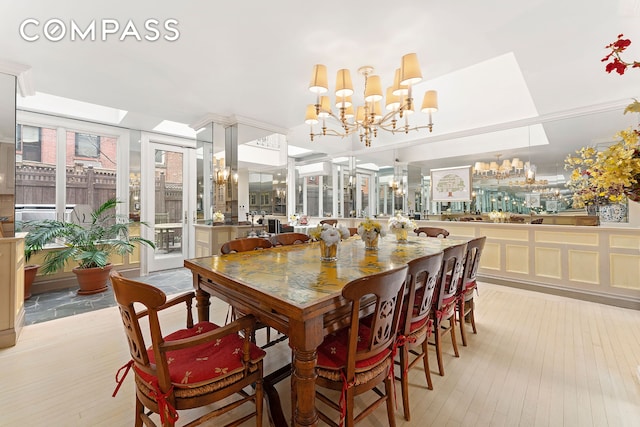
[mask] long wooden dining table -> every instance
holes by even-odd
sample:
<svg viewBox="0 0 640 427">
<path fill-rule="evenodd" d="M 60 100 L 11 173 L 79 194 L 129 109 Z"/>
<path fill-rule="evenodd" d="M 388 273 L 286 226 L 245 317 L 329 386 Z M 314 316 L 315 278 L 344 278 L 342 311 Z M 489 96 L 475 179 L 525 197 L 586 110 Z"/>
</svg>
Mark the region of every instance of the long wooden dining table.
<svg viewBox="0 0 640 427">
<path fill-rule="evenodd" d="M 327 334 L 345 326 L 346 303 L 341 295 L 342 287 L 352 280 L 398 267 L 415 258 L 439 252 L 449 246 L 466 243 L 466 240 L 429 238 L 410 236 L 406 243 L 395 242 L 395 236 L 387 236 L 379 241 L 379 250 L 365 250 L 363 242 L 356 235 L 340 243 L 337 261 L 321 261 L 319 243 L 313 243 L 276 247 L 262 250 L 184 260 L 184 266 L 192 271 L 199 319 L 209 320 L 210 295 L 219 298 L 245 313 L 252 313 L 263 323 L 287 335 L 292 349 L 291 373 L 292 425 L 297 426 L 317 426 L 318 417 L 315 405 L 315 388 L 317 349 Z M 275 390 L 271 386 L 269 408 L 274 414 L 278 425 L 282 425 L 284 419 Z"/>
</svg>

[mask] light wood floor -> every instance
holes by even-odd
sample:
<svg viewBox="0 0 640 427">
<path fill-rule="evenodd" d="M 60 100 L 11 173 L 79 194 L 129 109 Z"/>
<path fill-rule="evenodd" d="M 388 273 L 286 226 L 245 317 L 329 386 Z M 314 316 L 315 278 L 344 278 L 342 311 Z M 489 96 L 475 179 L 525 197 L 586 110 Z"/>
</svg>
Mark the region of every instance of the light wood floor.
<svg viewBox="0 0 640 427">
<path fill-rule="evenodd" d="M 616 426 L 640 426 L 640 312 L 482 283 L 476 309 L 479 334 L 471 334 L 469 347 L 460 347 L 460 358 L 454 358 L 450 348 L 445 353 L 445 377 L 433 373 L 434 391 L 426 390 L 423 371 L 418 368 L 411 370 L 411 398 L 413 422 L 404 422 L 400 403 L 396 414 L 397 426 Z M 128 377 L 117 396 L 112 398 L 115 372 L 128 360 L 128 352 L 116 307 L 24 327 L 16 347 L 0 350 L 0 426 L 132 426 L 134 397 L 132 375 Z M 289 357 L 289 350 L 285 343 L 269 349 L 266 370 L 272 370 Z M 384 405 L 360 426 L 387 426 Z M 166 317 L 167 329 L 183 325 L 174 312 Z M 220 303 L 215 308 L 214 321 L 223 322 L 227 309 Z M 278 386 L 284 402 L 290 399 L 286 380 Z M 434 353 L 430 354 L 431 367 L 436 367 Z M 181 422 L 194 415 L 182 414 Z M 212 426 L 222 424 L 213 420 Z"/>
</svg>

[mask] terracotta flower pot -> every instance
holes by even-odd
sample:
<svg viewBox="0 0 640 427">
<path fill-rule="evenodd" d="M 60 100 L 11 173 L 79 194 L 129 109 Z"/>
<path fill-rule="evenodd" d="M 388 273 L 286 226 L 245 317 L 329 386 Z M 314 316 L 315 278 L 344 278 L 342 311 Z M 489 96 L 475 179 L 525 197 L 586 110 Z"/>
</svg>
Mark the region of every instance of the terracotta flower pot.
<svg viewBox="0 0 640 427">
<path fill-rule="evenodd" d="M 80 288 L 77 293 L 79 295 L 87 295 L 94 294 L 106 291 L 108 289 L 107 284 L 112 264 L 108 264 L 103 268 L 94 268 L 82 269 L 77 267 L 72 270 L 75 275 L 76 273 L 77 280 Z"/>
<path fill-rule="evenodd" d="M 28 299 L 32 296 L 31 292 L 31 288 L 36 276 L 38 270 L 41 265 L 26 265 L 24 268 L 24 300 Z"/>
</svg>

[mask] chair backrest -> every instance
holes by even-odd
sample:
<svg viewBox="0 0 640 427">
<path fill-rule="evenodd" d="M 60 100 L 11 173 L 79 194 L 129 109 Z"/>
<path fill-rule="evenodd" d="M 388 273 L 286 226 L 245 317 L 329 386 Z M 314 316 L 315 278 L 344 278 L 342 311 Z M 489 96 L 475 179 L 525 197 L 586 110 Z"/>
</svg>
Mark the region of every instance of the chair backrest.
<svg viewBox="0 0 640 427">
<path fill-rule="evenodd" d="M 347 381 L 353 380 L 355 373 L 355 365 L 358 361 L 365 360 L 385 352 L 391 353 L 395 344 L 398 329 L 399 317 L 403 304 L 405 284 L 408 266 L 404 266 L 395 269 L 353 280 L 344 286 L 342 293 L 343 297 L 350 302 L 351 306 L 349 341 L 347 355 Z M 362 341 L 359 342 L 360 317 L 361 303 L 368 300 L 372 295 L 375 299 L 375 307 L 370 319 L 369 330 L 371 331 L 369 337 L 360 337 Z"/>
<path fill-rule="evenodd" d="M 113 269 L 110 275 L 115 298 L 118 305 L 129 347 L 131 357 L 138 368 L 153 375 L 157 375 L 161 387 L 169 388 L 170 384 L 168 366 L 164 363 L 151 364 L 147 352 L 147 347 L 139 320 L 146 315 L 149 319 L 148 327 L 150 332 L 151 344 L 156 352 L 156 360 L 164 360 L 160 357 L 159 348 L 164 341 L 163 339 L 157 312 L 166 301 L 166 296 L 164 292 L 157 288 L 148 284 L 125 278 Z M 188 327 L 193 327 L 193 318 L 189 310 L 187 322 Z M 142 304 L 147 310 L 135 311 L 134 303 Z"/>
<path fill-rule="evenodd" d="M 238 252 L 244 252 L 253 250 L 270 248 L 273 246 L 271 242 L 266 239 L 255 237 L 250 237 L 248 238 L 242 238 L 229 241 L 223 244 L 221 248 L 221 253 L 226 254 Z"/>
<path fill-rule="evenodd" d="M 348 228 L 350 235 L 351 236 L 352 236 L 356 235 L 358 231 L 357 227 L 348 227 Z"/>
<path fill-rule="evenodd" d="M 465 289 L 465 285 L 476 280 L 477 272 L 479 265 L 480 259 L 486 240 L 486 236 L 482 236 L 471 240 L 467 244 L 462 279 L 460 282 L 460 289 L 461 291 Z"/>
<path fill-rule="evenodd" d="M 435 227 L 421 227 L 414 229 L 414 231 L 418 237 L 422 233 L 423 233 L 428 237 L 439 237 L 446 238 L 450 234 L 446 229 Z"/>
<path fill-rule="evenodd" d="M 322 220 L 321 219 L 320 224 L 326 224 L 333 225 L 335 226 L 338 222 L 338 220 L 336 219 L 325 219 L 327 220 Z"/>
<path fill-rule="evenodd" d="M 310 239 L 310 237 L 303 233 L 291 232 L 289 233 L 281 233 L 271 237 L 271 242 L 274 246 L 289 245 L 300 244 L 308 242 Z"/>
<path fill-rule="evenodd" d="M 401 330 L 406 337 L 411 333 L 411 325 L 426 319 L 430 316 L 432 307 L 434 294 L 440 275 L 444 253 L 440 252 L 438 253 L 425 256 L 413 260 L 408 263 L 407 282 L 407 304 L 403 312 L 407 313 L 404 325 L 400 325 Z"/>
<path fill-rule="evenodd" d="M 537 218 L 539 219 L 535 219 L 531 221 L 531 224 L 542 224 L 544 219 L 542 218 Z"/>
<path fill-rule="evenodd" d="M 437 297 L 435 306 L 437 311 L 443 312 L 440 315 L 446 314 L 445 319 L 450 316 L 455 308 L 455 303 L 458 287 L 463 274 L 466 249 L 467 243 L 457 245 L 448 247 L 444 249 L 443 253 L 442 266 L 440 272 L 440 276 L 438 280 L 438 285 Z"/>
</svg>

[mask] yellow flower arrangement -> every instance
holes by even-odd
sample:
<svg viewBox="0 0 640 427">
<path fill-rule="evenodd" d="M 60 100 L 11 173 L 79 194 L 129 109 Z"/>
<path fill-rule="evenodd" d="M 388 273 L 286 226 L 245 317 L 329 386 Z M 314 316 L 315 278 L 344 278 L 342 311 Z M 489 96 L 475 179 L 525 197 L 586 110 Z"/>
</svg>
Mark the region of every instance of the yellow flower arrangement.
<svg viewBox="0 0 640 427">
<path fill-rule="evenodd" d="M 640 198 L 640 154 L 639 133 L 635 130 L 628 129 L 620 132 L 615 136 L 621 140 L 600 152 L 595 147 L 584 147 L 576 151 L 576 155 L 569 155 L 565 160 L 565 169 L 573 169 L 570 180 L 567 185 L 573 192 L 573 208 L 579 208 L 591 205 L 598 205 L 620 203 L 627 197 L 638 202 Z"/>
<path fill-rule="evenodd" d="M 310 229 L 309 235 L 313 240 L 318 241 L 322 240 L 329 246 L 337 244 L 341 239 L 345 239 L 351 236 L 347 227 L 341 224 L 334 226 L 327 224 L 320 224 L 314 228 Z"/>
<path fill-rule="evenodd" d="M 362 236 L 363 233 L 367 233 L 374 232 L 383 236 L 386 234 L 380 222 L 367 218 L 358 225 L 358 234 Z"/>
</svg>

